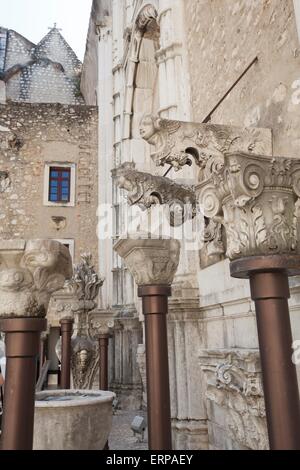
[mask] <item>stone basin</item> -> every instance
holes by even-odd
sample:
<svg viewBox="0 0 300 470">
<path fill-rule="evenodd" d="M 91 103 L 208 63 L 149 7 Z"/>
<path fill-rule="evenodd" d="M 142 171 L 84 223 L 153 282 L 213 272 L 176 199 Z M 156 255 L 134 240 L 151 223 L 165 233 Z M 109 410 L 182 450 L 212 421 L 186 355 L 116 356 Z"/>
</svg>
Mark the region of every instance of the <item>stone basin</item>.
<svg viewBox="0 0 300 470">
<path fill-rule="evenodd" d="M 102 391 L 80 390 L 49 390 L 36 393 L 34 427 L 34 435 L 33 450 L 102 450 L 108 439 L 112 424 L 112 404 L 115 394 L 111 392 Z"/>
</svg>

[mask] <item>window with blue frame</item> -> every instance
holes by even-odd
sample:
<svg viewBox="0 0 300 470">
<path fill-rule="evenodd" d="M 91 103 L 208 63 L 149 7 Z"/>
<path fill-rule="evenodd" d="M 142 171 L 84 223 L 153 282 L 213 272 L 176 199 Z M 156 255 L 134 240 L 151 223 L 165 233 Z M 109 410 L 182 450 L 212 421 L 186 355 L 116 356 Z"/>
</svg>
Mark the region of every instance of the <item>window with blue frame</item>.
<svg viewBox="0 0 300 470">
<path fill-rule="evenodd" d="M 65 167 L 50 167 L 49 174 L 49 201 L 56 203 L 70 203 L 71 181 L 71 168 Z"/>
</svg>

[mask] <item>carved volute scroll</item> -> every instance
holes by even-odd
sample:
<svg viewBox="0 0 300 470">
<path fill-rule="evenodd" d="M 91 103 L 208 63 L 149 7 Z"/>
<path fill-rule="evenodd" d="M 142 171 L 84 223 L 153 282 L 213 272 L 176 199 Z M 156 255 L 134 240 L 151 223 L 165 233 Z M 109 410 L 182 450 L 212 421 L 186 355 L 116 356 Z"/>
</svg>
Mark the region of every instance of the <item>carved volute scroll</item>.
<svg viewBox="0 0 300 470">
<path fill-rule="evenodd" d="M 141 137 L 153 146 L 153 151 L 150 156 L 157 166 L 171 165 L 175 171 L 179 171 L 186 165 L 191 165 L 194 161 L 199 168 L 199 181 L 206 179 L 205 169 L 209 160 L 213 158 L 216 165 L 222 165 L 225 153 L 234 151 L 268 155 L 272 155 L 272 138 L 271 131 L 267 129 L 251 128 L 238 128 L 238 127 L 209 124 L 191 123 L 164 119 L 148 114 L 143 117 L 140 124 L 140 131 Z"/>
<path fill-rule="evenodd" d="M 132 274 L 138 286 L 149 285 L 171 285 L 173 281 L 179 263 L 180 247 L 180 241 L 172 239 L 144 239 L 138 238 L 121 239 L 115 244 L 114 249 L 124 261 L 131 274 Z"/>
<path fill-rule="evenodd" d="M 300 161 L 295 159 L 272 157 L 242 153 L 225 153 L 222 165 L 218 158 L 212 157 L 208 160 L 204 168 L 205 180 L 198 185 L 197 191 L 200 208 L 204 215 L 222 224 L 225 229 L 227 241 L 227 256 L 232 260 L 247 256 L 283 254 L 300 254 L 300 248 L 298 238 L 299 234 L 300 196 Z"/>
<path fill-rule="evenodd" d="M 123 163 L 118 169 L 113 170 L 113 174 L 116 178 L 116 182 L 120 189 L 125 189 L 128 193 L 127 200 L 130 205 L 137 205 L 143 210 L 150 209 L 153 205 L 162 204 L 166 204 L 170 209 L 170 225 L 176 225 L 175 219 L 178 219 L 174 215 L 175 211 L 181 211 L 182 217 L 177 223 L 183 223 L 187 216 L 194 217 L 196 213 L 196 200 L 194 188 L 191 186 L 179 184 L 166 177 L 157 176 L 147 173 L 140 172 L 135 169 L 135 163 Z"/>
<path fill-rule="evenodd" d="M 0 240 L 0 317 L 45 317 L 51 294 L 63 287 L 66 278 L 72 277 L 72 264 L 69 250 L 64 246 L 58 242 L 49 240 Z"/>
</svg>

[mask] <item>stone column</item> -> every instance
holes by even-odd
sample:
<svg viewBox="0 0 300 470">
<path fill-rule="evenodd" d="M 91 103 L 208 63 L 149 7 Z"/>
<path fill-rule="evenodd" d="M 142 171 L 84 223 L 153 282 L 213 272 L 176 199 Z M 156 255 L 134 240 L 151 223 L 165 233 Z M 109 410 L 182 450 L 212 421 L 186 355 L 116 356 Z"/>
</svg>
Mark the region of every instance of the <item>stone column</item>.
<svg viewBox="0 0 300 470">
<path fill-rule="evenodd" d="M 45 317 L 48 304 L 51 293 L 62 287 L 66 278 L 72 275 L 71 260 L 69 252 L 64 246 L 57 242 L 48 240 L 36 240 L 27 242 L 23 240 L 1 240 L 0 245 L 0 330 L 6 333 L 6 355 L 7 359 L 5 389 L 3 421 L 1 441 L 2 450 L 32 450 L 33 436 L 34 404 L 36 377 L 36 360 L 39 353 L 40 337 L 41 331 L 45 330 L 47 323 Z"/>
<path fill-rule="evenodd" d="M 277 158 L 235 152 L 222 155 L 208 155 L 200 175 L 201 182 L 197 188 L 200 205 L 205 216 L 222 223 L 226 231 L 227 247 L 227 255 L 231 260 L 231 276 L 250 279 L 251 295 L 255 302 L 267 419 L 270 446 L 272 450 L 291 450 L 300 449 L 300 409 L 299 394 L 295 366 L 292 361 L 292 336 L 287 299 L 290 295 L 287 277 L 300 274 L 299 210 L 300 206 L 300 160 Z"/>
<path fill-rule="evenodd" d="M 168 450 L 172 449 L 171 430 L 169 375 L 167 337 L 167 324 L 168 298 L 171 294 L 171 285 L 179 263 L 180 243 L 174 240 L 142 239 L 134 238 L 119 240 L 113 249 L 124 259 L 126 265 L 133 276 L 138 286 L 138 295 L 143 299 L 143 311 L 145 318 L 146 361 L 147 381 L 148 413 L 148 423 L 149 445 L 150 450 Z"/>
</svg>

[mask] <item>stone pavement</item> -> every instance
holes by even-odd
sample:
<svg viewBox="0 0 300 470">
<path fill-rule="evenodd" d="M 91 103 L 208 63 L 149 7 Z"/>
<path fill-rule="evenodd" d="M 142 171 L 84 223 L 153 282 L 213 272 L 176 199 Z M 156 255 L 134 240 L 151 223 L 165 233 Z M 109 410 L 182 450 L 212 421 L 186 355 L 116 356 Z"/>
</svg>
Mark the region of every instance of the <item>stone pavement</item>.
<svg viewBox="0 0 300 470">
<path fill-rule="evenodd" d="M 145 433 L 145 437 L 143 442 L 138 441 L 139 436 L 134 436 L 133 432 L 131 429 L 131 424 L 135 416 L 141 416 L 146 418 L 146 413 L 143 411 L 129 411 L 117 410 L 113 416 L 113 420 L 112 429 L 109 440 L 109 446 L 110 450 L 147 450 L 148 448 L 147 429 Z"/>
</svg>

